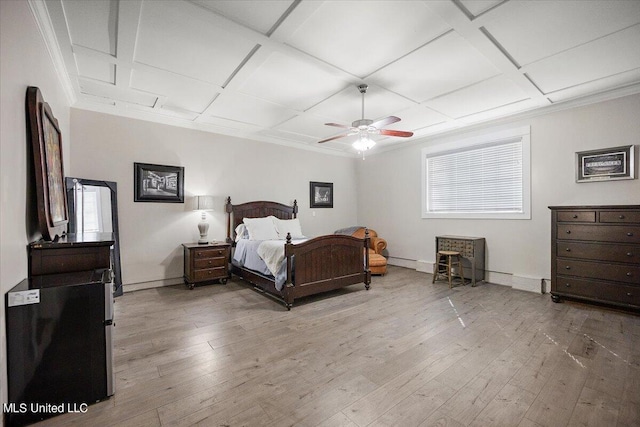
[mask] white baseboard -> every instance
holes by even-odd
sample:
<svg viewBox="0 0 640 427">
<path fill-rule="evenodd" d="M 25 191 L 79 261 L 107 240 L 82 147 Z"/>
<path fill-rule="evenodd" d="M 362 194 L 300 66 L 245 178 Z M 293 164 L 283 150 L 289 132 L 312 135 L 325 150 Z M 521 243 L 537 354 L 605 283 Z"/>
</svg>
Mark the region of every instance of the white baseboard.
<svg viewBox="0 0 640 427">
<path fill-rule="evenodd" d="M 490 271 L 485 271 L 485 281 L 492 283 L 510 287 L 515 289 L 538 293 L 544 293 L 550 286 L 547 280 L 535 277 Z M 388 264 L 409 268 L 415 268 L 417 271 L 432 274 L 434 264 L 432 261 L 422 260 L 411 261 L 413 260 L 400 259 L 389 257 Z M 544 281 L 544 290 L 541 288 Z"/>
<path fill-rule="evenodd" d="M 400 258 L 389 257 L 387 260 L 387 264 L 397 266 L 413 269 L 417 269 L 417 261 Z"/>
<path fill-rule="evenodd" d="M 123 284 L 123 292 L 131 292 L 145 289 L 149 289 L 175 285 L 184 283 L 183 278 L 175 278 L 171 279 L 166 279 L 151 281 L 128 284 Z"/>
</svg>

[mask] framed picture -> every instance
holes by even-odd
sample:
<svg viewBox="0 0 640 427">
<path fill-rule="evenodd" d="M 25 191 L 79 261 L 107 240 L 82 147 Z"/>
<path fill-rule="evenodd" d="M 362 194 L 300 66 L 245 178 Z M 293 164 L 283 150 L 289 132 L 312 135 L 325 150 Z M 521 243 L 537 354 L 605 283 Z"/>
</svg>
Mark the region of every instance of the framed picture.
<svg viewBox="0 0 640 427">
<path fill-rule="evenodd" d="M 310 182 L 310 208 L 333 208 L 333 183 L 317 182 Z"/>
<path fill-rule="evenodd" d="M 27 121 L 34 161 L 38 224 L 44 239 L 49 241 L 54 240 L 66 233 L 68 217 L 66 194 L 64 186 L 64 180 L 62 148 L 62 136 L 58 123 L 49 106 L 43 99 L 41 92 L 38 87 L 27 87 Z"/>
<path fill-rule="evenodd" d="M 576 182 L 588 182 L 608 180 L 623 180 L 635 178 L 634 155 L 634 145 L 622 146 L 602 149 L 578 152 L 576 154 Z"/>
<path fill-rule="evenodd" d="M 184 167 L 159 165 L 142 163 L 134 163 L 134 181 L 135 185 L 134 198 L 134 202 L 157 202 L 180 203 L 184 203 Z"/>
</svg>

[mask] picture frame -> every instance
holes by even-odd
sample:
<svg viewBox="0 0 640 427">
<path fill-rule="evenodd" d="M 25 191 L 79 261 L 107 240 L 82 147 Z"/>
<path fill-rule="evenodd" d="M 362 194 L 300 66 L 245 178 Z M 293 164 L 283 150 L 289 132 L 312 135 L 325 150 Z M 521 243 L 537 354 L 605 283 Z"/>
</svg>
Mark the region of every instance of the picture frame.
<svg viewBox="0 0 640 427">
<path fill-rule="evenodd" d="M 134 163 L 134 202 L 184 203 L 184 167 L 152 164 L 144 163 Z"/>
<path fill-rule="evenodd" d="M 34 168 L 38 225 L 44 241 L 54 241 L 66 233 L 69 219 L 64 179 L 62 144 L 62 135 L 58 122 L 49 106 L 44 100 L 38 87 L 28 87 L 26 98 L 27 130 L 31 145 Z"/>
<path fill-rule="evenodd" d="M 576 152 L 576 183 L 588 182 L 635 179 L 635 172 L 634 145 L 621 146 L 587 151 Z"/>
<path fill-rule="evenodd" d="M 333 208 L 333 183 L 321 182 L 310 182 L 310 208 Z"/>
</svg>

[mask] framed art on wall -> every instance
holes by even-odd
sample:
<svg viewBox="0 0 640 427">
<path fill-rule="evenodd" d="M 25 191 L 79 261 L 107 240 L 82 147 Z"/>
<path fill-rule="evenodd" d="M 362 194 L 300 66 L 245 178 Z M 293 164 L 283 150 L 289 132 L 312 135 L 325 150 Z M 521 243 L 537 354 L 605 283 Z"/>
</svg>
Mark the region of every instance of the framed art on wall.
<svg viewBox="0 0 640 427">
<path fill-rule="evenodd" d="M 576 182 L 588 182 L 608 180 L 620 180 L 635 179 L 634 145 L 624 146 L 578 152 L 576 154 Z"/>
<path fill-rule="evenodd" d="M 134 187 L 135 185 L 134 198 L 134 202 L 153 202 L 184 203 L 184 167 L 178 166 L 171 166 L 141 163 L 134 163 Z"/>
<path fill-rule="evenodd" d="M 36 189 L 38 225 L 44 239 L 50 241 L 55 239 L 65 234 L 68 221 L 67 203 L 64 182 L 62 147 L 62 135 L 58 123 L 49 106 L 43 99 L 41 92 L 38 87 L 27 87 L 27 121 L 30 141 L 33 154 Z"/>
<path fill-rule="evenodd" d="M 319 182 L 310 182 L 310 208 L 333 208 L 333 183 Z"/>
</svg>

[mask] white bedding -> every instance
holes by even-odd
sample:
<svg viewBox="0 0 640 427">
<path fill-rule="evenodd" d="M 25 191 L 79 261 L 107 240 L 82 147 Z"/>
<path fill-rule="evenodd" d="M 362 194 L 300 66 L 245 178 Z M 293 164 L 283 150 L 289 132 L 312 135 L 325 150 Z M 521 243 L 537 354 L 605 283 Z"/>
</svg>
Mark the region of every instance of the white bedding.
<svg viewBox="0 0 640 427">
<path fill-rule="evenodd" d="M 265 274 L 270 273 L 275 279 L 276 289 L 281 290 L 286 278 L 286 271 L 284 251 L 285 240 L 275 240 L 253 241 L 245 239 L 241 239 L 236 246 L 233 259 L 236 265 L 248 268 L 255 271 Z M 291 243 L 295 244 L 303 242 L 309 239 L 296 239 Z"/>
</svg>

